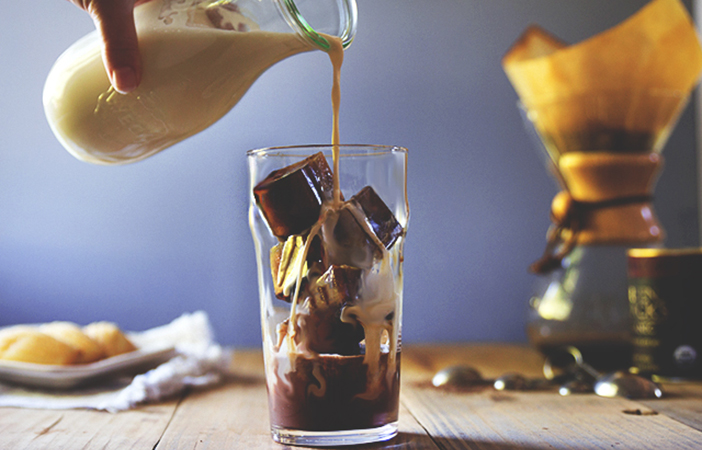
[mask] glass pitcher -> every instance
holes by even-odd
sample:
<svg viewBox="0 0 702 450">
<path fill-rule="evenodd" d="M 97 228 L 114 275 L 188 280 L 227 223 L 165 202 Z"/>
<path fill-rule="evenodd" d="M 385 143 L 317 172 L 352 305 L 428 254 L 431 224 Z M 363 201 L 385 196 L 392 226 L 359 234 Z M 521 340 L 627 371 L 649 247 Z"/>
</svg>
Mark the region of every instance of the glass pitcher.
<svg viewBox="0 0 702 450">
<path fill-rule="evenodd" d="M 529 129 L 538 137 L 536 141 L 561 190 L 553 200 L 551 214 L 553 225 L 549 231 L 547 248 L 542 257 L 530 269 L 540 275 L 530 302 L 527 330 L 529 341 L 547 355 L 567 346 L 577 346 L 587 362 L 603 371 L 627 368 L 631 360 L 631 327 L 627 286 L 627 250 L 632 247 L 655 247 L 663 245 L 664 231 L 652 206 L 653 191 L 663 163 L 662 150 L 688 97 L 677 91 L 660 90 L 644 91 L 621 91 L 602 92 L 562 99 L 545 104 L 520 106 Z"/>
<path fill-rule="evenodd" d="M 134 13 L 143 65 L 142 83 L 130 94 L 120 94 L 111 87 L 101 59 L 102 44 L 98 32 L 92 32 L 76 42 L 59 57 L 48 75 L 43 94 L 45 112 L 52 131 L 64 147 L 79 160 L 99 164 L 123 164 L 144 159 L 207 128 L 233 108 L 257 78 L 270 66 L 292 55 L 316 49 L 329 51 L 333 38 L 338 38 L 344 48 L 351 44 L 356 32 L 357 10 L 355 0 L 153 0 L 136 7 Z"/>
</svg>

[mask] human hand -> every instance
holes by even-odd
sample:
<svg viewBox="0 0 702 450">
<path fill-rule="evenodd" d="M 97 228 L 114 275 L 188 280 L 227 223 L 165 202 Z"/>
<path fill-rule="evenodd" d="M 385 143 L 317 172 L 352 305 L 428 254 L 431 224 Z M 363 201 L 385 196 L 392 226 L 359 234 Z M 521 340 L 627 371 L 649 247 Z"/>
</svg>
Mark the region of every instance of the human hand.
<svg viewBox="0 0 702 450">
<path fill-rule="evenodd" d="M 120 93 L 127 93 L 133 91 L 139 84 L 141 80 L 142 65 L 138 44 L 133 12 L 135 5 L 149 0 L 68 0 L 90 14 L 103 41 L 103 60 L 107 74 L 113 87 Z"/>
</svg>

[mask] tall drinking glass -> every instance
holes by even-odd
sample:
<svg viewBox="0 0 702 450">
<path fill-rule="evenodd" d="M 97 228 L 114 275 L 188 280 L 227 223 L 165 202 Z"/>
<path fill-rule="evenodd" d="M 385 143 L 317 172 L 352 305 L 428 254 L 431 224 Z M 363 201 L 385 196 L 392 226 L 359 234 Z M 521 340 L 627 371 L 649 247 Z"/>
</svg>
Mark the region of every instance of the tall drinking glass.
<svg viewBox="0 0 702 450">
<path fill-rule="evenodd" d="M 338 173 L 334 173 L 334 148 L 330 145 L 271 148 L 247 152 L 250 181 L 249 221 L 256 250 L 264 353 L 272 439 L 285 444 L 316 446 L 350 445 L 387 440 L 396 435 L 399 403 L 402 309 L 403 247 L 409 216 L 406 188 L 407 150 L 399 147 L 368 145 L 338 145 Z"/>
</svg>

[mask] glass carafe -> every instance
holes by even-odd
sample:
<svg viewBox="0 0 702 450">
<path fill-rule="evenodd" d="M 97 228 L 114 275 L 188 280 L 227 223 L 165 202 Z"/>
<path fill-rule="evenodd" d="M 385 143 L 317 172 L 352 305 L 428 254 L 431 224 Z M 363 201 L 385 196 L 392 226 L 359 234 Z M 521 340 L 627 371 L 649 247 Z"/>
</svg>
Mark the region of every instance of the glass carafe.
<svg viewBox="0 0 702 450">
<path fill-rule="evenodd" d="M 299 53 L 317 49 L 328 51 L 332 43 L 329 38 L 336 36 L 346 48 L 355 37 L 357 13 L 355 0 L 152 0 L 135 8 L 134 13 L 143 65 L 142 82 L 136 90 L 126 95 L 116 92 L 111 86 L 101 58 L 102 44 L 96 31 L 80 39 L 60 56 L 48 75 L 43 96 L 45 112 L 52 130 L 63 146 L 78 159 L 96 164 L 121 164 L 141 160 L 207 128 L 233 108 L 252 84 L 265 70 L 280 60 Z"/>
<path fill-rule="evenodd" d="M 652 207 L 653 190 L 663 163 L 661 151 L 688 97 L 678 92 L 666 91 L 615 91 L 557 100 L 547 104 L 521 106 L 525 121 L 538 137 L 538 144 L 561 190 L 553 200 L 551 214 L 553 224 L 548 233 L 548 245 L 543 257 L 530 267 L 539 277 L 530 305 L 527 332 L 530 342 L 547 354 L 566 346 L 576 346 L 590 364 L 604 370 L 627 368 L 631 357 L 631 328 L 627 287 L 627 250 L 632 247 L 653 247 L 662 245 L 664 231 Z"/>
</svg>

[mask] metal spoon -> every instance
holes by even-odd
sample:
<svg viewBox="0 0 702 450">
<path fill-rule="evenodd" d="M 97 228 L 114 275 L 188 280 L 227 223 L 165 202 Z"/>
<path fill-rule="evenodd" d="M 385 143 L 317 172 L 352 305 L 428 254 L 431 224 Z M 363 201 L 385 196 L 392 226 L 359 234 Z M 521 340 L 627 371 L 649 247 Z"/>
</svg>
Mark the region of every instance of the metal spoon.
<svg viewBox="0 0 702 450">
<path fill-rule="evenodd" d="M 499 377 L 494 381 L 493 386 L 496 390 L 500 391 L 507 390 L 527 390 L 530 386 L 530 380 L 528 380 L 523 376 L 519 374 L 515 373 L 508 373 Z"/>
<path fill-rule="evenodd" d="M 554 364 L 547 358 L 544 364 L 544 373 L 546 380 L 528 379 L 519 374 L 511 373 L 506 374 L 492 381 L 484 379 L 477 369 L 467 366 L 453 366 L 437 371 L 432 380 L 432 384 L 436 387 L 470 388 L 492 383 L 496 390 L 530 390 L 542 388 L 549 384 L 560 383 L 559 393 L 564 396 L 576 393 L 594 392 L 598 395 L 604 397 L 613 397 L 617 396 L 633 399 L 662 398 L 663 394 L 662 389 L 653 381 L 632 373 L 621 371 L 605 374 L 599 372 L 584 361 L 581 353 L 576 347 L 568 347 L 564 349 L 573 357 L 573 363 L 565 367 Z"/>
<path fill-rule="evenodd" d="M 618 396 L 630 399 L 638 399 L 661 398 L 663 395 L 662 389 L 655 382 L 643 377 L 629 372 L 621 371 L 605 374 L 600 373 L 584 361 L 581 353 L 576 347 L 567 347 L 565 350 L 573 357 L 575 365 L 584 372 L 585 377 L 580 379 L 583 384 L 579 384 L 573 381 L 562 385 L 558 392 L 562 395 L 569 395 L 575 392 L 583 392 L 587 390 L 586 386 L 587 378 L 591 378 L 594 382 L 593 389 L 596 394 L 603 397 L 614 397 Z"/>
<path fill-rule="evenodd" d="M 468 366 L 459 366 L 446 367 L 435 374 L 432 380 L 432 384 L 436 387 L 443 387 L 468 388 L 492 384 L 496 390 L 503 391 L 529 390 L 543 387 L 543 380 L 532 380 L 516 373 L 507 373 L 493 380 L 488 380 L 484 379 L 478 370 Z"/>
<path fill-rule="evenodd" d="M 485 384 L 485 381 L 479 371 L 469 366 L 452 366 L 438 371 L 432 379 L 432 384 L 436 387 L 451 387 L 466 388 Z"/>
<path fill-rule="evenodd" d="M 616 372 L 600 376 L 594 386 L 594 390 L 597 395 L 604 397 L 613 397 L 618 396 L 630 399 L 642 399 L 661 398 L 663 395 L 661 388 L 654 382 L 638 375 L 633 374 L 629 372 L 618 371 Z"/>
</svg>

